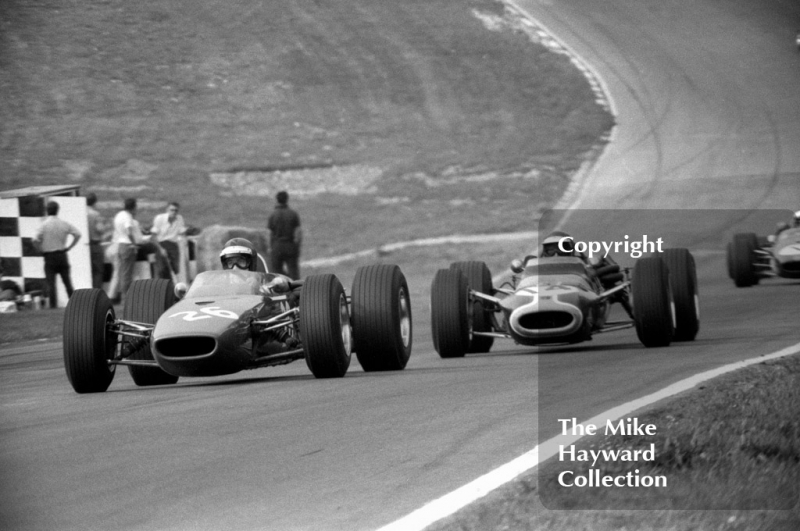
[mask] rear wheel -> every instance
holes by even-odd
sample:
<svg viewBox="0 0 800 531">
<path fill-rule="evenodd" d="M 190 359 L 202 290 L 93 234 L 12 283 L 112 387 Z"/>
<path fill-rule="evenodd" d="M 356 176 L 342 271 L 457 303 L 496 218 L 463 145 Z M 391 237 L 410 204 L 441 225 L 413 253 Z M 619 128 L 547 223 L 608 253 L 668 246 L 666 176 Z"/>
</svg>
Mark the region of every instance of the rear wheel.
<svg viewBox="0 0 800 531">
<path fill-rule="evenodd" d="M 670 273 L 670 284 L 675 308 L 676 326 L 673 340 L 678 341 L 690 341 L 694 340 L 699 330 L 700 323 L 699 318 L 699 293 L 695 261 L 688 249 L 682 248 L 666 249 L 662 256 Z"/>
<path fill-rule="evenodd" d="M 105 392 L 112 382 L 115 372 L 115 365 L 109 365 L 108 361 L 114 358 L 117 341 L 117 335 L 109 329 L 116 319 L 113 307 L 105 292 L 99 289 L 80 289 L 74 291 L 65 310 L 63 326 L 63 350 L 65 369 L 69 380 L 76 393 L 88 393 Z"/>
<path fill-rule="evenodd" d="M 474 332 L 492 332 L 492 312 L 485 309 L 483 301 L 477 299 L 472 302 L 471 315 L 471 321 L 473 334 L 466 352 L 473 353 L 482 353 L 489 352 L 494 341 L 493 337 L 474 335 Z M 492 296 L 493 287 L 491 274 L 485 263 L 481 261 L 466 261 L 451 264 L 450 269 L 459 269 L 466 277 L 468 288 Z"/>
<path fill-rule="evenodd" d="M 175 303 L 174 287 L 171 280 L 161 279 L 135 280 L 131 285 L 125 298 L 124 314 L 125 320 L 154 325 L 162 314 Z M 178 376 L 171 375 L 158 367 L 134 366 L 128 366 L 131 377 L 137 386 L 148 386 L 174 384 L 178 381 Z M 135 360 L 155 360 L 148 341 L 138 348 L 128 359 Z"/>
<path fill-rule="evenodd" d="M 758 279 L 754 265 L 754 253 L 758 246 L 757 236 L 753 233 L 740 233 L 735 234 L 730 246 L 728 255 L 730 276 L 733 278 L 734 282 L 737 287 L 749 287 L 758 283 Z"/>
<path fill-rule="evenodd" d="M 343 377 L 348 370 L 351 358 L 352 336 L 350 317 L 345 292 L 338 278 L 331 274 L 310 275 L 305 279 L 300 295 L 300 303 L 299 328 L 307 365 L 316 378 L 330 378 Z"/>
<path fill-rule="evenodd" d="M 667 266 L 660 256 L 640 258 L 634 268 L 631 285 L 634 318 L 637 335 L 642 343 L 647 347 L 668 346 L 671 342 L 674 332 L 674 310 L 669 282 L 669 276 Z"/>
<path fill-rule="evenodd" d="M 467 281 L 460 269 L 440 269 L 435 275 L 431 289 L 431 318 L 433 343 L 436 350 L 442 358 L 450 358 L 463 357 L 469 348 L 470 342 L 469 304 Z"/>
<path fill-rule="evenodd" d="M 412 346 L 412 330 L 411 307 L 408 285 L 402 272 L 397 265 L 380 264 L 361 267 L 357 269 L 353 283 L 351 300 L 354 344 L 354 350 L 364 371 L 387 371 L 404 369 L 409 359 Z"/>
</svg>

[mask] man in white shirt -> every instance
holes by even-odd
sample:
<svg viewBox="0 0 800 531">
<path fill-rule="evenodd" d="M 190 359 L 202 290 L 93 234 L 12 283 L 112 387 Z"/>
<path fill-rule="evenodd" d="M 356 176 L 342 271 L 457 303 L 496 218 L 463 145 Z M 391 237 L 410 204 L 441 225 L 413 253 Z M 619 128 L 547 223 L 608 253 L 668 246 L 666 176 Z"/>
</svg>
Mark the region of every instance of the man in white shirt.
<svg viewBox="0 0 800 531">
<path fill-rule="evenodd" d="M 158 242 L 167 254 L 169 264 L 173 272 L 177 274 L 179 270 L 180 256 L 180 249 L 179 244 L 180 238 L 184 236 L 187 230 L 183 217 L 179 213 L 180 205 L 176 202 L 169 202 L 166 212 L 159 214 L 154 217 L 153 223 L 151 231 L 156 238 Z"/>
<path fill-rule="evenodd" d="M 113 242 L 118 245 L 117 256 L 119 295 L 123 300 L 132 281 L 139 244 L 143 243 L 143 236 L 138 222 L 135 218 L 137 203 L 135 198 L 127 198 L 124 202 L 124 209 L 116 214 L 113 224 L 114 228 Z"/>
</svg>

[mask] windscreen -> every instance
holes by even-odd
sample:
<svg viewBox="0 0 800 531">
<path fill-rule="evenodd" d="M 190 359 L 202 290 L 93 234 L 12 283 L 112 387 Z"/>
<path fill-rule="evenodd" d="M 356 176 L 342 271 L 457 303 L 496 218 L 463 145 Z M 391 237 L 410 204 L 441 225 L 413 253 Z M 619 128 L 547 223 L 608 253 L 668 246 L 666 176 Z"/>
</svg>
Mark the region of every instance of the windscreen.
<svg viewBox="0 0 800 531">
<path fill-rule="evenodd" d="M 260 295 L 259 288 L 265 280 L 265 273 L 236 270 L 216 270 L 199 273 L 192 283 L 185 298 L 237 295 Z"/>
</svg>

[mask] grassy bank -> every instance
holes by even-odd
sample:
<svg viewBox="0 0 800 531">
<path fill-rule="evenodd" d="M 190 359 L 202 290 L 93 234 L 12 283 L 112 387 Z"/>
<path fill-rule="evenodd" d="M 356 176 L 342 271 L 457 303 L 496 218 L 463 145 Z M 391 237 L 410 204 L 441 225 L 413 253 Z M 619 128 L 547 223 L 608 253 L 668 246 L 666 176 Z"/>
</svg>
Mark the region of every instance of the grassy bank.
<svg viewBox="0 0 800 531">
<path fill-rule="evenodd" d="M 786 531 L 797 529 L 800 516 L 800 356 L 795 355 L 756 365 L 712 380 L 647 412 L 634 415 L 642 425 L 652 424 L 657 428 L 654 436 L 624 436 L 618 435 L 587 437 L 576 443 L 576 450 L 647 449 L 654 445 L 655 460 L 633 462 L 599 460 L 594 466 L 602 475 L 619 476 L 638 470 L 640 475 L 663 476 L 667 478 L 667 488 L 566 488 L 559 483 L 558 476 L 565 471 L 574 472 L 574 477 L 587 475 L 593 464 L 554 458 L 541 465 L 537 472 L 495 492 L 446 521 L 431 527 L 431 531 L 502 529 L 595 530 L 599 531 L 623 529 L 684 531 L 699 529 Z"/>
<path fill-rule="evenodd" d="M 187 222 L 199 227 L 215 224 L 263 227 L 277 189 L 288 188 L 307 228 L 305 257 L 325 256 L 425 235 L 527 230 L 537 209 L 558 199 L 573 172 L 609 130 L 614 119 L 597 102 L 587 81 L 565 55 L 553 54 L 523 31 L 501 2 L 495 0 L 380 2 L 349 0 L 334 3 L 195 0 L 95 0 L 10 0 L 0 3 L 0 94 L 6 104 L 0 107 L 0 162 L 3 166 L 3 188 L 71 182 L 98 193 L 104 215 L 113 215 L 126 195 L 140 198 L 140 218 L 146 225 L 170 198 L 181 202 Z"/>
</svg>

